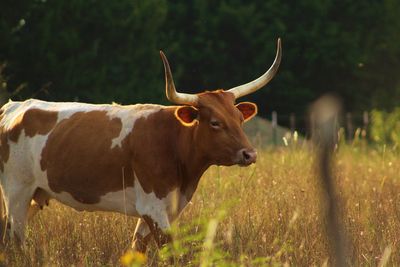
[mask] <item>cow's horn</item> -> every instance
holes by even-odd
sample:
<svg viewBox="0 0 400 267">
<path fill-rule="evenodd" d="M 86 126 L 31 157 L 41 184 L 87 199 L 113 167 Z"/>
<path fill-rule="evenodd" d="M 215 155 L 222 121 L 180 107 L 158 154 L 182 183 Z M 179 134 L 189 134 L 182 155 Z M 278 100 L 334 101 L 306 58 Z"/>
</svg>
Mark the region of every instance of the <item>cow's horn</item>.
<svg viewBox="0 0 400 267">
<path fill-rule="evenodd" d="M 174 83 L 170 67 L 167 59 L 165 55 L 161 50 L 160 53 L 164 66 L 165 71 L 166 87 L 166 95 L 169 101 L 173 102 L 172 103 L 188 105 L 196 105 L 198 99 L 197 95 L 188 94 L 182 93 L 177 92 Z"/>
<path fill-rule="evenodd" d="M 276 74 L 280 64 L 281 60 L 282 51 L 281 50 L 281 42 L 280 38 L 278 38 L 277 45 L 277 50 L 275 59 L 272 65 L 267 72 L 257 79 L 248 83 L 229 89 L 228 91 L 234 94 L 235 98 L 238 98 L 252 93 L 256 91 L 267 84 L 275 75 Z"/>
</svg>

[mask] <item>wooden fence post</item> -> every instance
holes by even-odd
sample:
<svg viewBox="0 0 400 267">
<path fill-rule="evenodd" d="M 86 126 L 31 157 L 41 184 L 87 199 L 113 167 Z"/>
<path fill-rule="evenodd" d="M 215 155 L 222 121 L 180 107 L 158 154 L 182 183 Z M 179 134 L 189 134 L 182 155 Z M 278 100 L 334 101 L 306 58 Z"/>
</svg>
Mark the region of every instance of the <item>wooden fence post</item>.
<svg viewBox="0 0 400 267">
<path fill-rule="evenodd" d="M 368 111 L 364 111 L 363 114 L 363 126 L 362 137 L 365 139 L 367 137 L 369 121 L 369 116 Z"/>
<path fill-rule="evenodd" d="M 272 113 L 272 134 L 273 142 L 276 147 L 277 144 L 277 125 L 278 121 L 277 117 L 277 113 L 278 112 L 274 111 Z"/>
<path fill-rule="evenodd" d="M 295 132 L 296 128 L 296 118 L 294 113 L 290 113 L 289 122 L 290 120 L 290 128 L 292 135 Z"/>
<path fill-rule="evenodd" d="M 346 115 L 346 125 L 347 137 L 348 141 L 354 140 L 353 139 L 354 135 L 354 130 L 352 118 L 352 114 L 351 112 L 347 112 Z"/>
</svg>

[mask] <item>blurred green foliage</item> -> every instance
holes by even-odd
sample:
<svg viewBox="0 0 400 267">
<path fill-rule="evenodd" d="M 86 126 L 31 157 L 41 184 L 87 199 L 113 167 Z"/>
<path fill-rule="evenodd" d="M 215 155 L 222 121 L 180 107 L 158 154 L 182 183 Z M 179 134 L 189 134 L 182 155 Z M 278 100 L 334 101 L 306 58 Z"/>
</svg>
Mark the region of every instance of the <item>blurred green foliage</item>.
<svg viewBox="0 0 400 267">
<path fill-rule="evenodd" d="M 367 0 L 361 1 L 339 0 L 303 0 L 299 1 L 257 0 L 252 1 L 238 0 L 213 1 L 209 0 L 178 1 L 152 0 L 121 0 L 117 1 L 93 0 L 0 0 L 0 62 L 5 62 L 9 88 L 15 88 L 22 83 L 26 85 L 14 98 L 25 99 L 33 96 L 44 100 L 130 103 L 145 102 L 165 103 L 163 68 L 157 52 L 162 48 L 169 58 L 178 88 L 184 92 L 199 92 L 207 89 L 228 88 L 247 82 L 261 75 L 273 61 L 277 38 L 281 36 L 283 43 L 283 62 L 277 76 L 268 87 L 247 98 L 259 104 L 261 114 L 275 109 L 287 114 L 291 112 L 302 113 L 311 101 L 329 90 L 343 96 L 347 111 L 375 108 L 390 110 L 396 106 L 400 97 L 400 77 L 398 73 L 400 66 L 400 19 L 400 2 L 396 0 Z"/>
<path fill-rule="evenodd" d="M 396 108 L 390 113 L 383 111 L 375 109 L 371 112 L 372 120 L 370 127 L 370 135 L 373 141 L 379 144 L 385 145 L 386 144 L 393 144 L 396 148 L 400 147 L 400 108 Z"/>
</svg>

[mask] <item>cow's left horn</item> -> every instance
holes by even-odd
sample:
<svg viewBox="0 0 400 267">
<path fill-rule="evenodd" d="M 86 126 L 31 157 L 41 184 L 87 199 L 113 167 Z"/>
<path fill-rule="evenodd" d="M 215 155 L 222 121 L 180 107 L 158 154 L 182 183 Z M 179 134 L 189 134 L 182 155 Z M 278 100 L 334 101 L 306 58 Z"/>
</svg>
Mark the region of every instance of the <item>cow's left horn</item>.
<svg viewBox="0 0 400 267">
<path fill-rule="evenodd" d="M 169 101 L 173 102 L 172 103 L 188 105 L 196 105 L 198 99 L 197 95 L 188 94 L 182 93 L 177 92 L 174 83 L 170 67 L 167 59 L 165 55 L 161 50 L 160 53 L 164 66 L 165 71 L 166 87 L 166 95 Z"/>
<path fill-rule="evenodd" d="M 272 65 L 267 72 L 257 79 L 248 83 L 233 88 L 228 90 L 230 92 L 234 94 L 235 98 L 238 98 L 252 93 L 256 91 L 267 84 L 275 75 L 276 74 L 281 61 L 281 57 L 282 53 L 281 48 L 281 42 L 280 38 L 278 38 L 277 45 L 277 50 L 275 59 Z"/>
</svg>

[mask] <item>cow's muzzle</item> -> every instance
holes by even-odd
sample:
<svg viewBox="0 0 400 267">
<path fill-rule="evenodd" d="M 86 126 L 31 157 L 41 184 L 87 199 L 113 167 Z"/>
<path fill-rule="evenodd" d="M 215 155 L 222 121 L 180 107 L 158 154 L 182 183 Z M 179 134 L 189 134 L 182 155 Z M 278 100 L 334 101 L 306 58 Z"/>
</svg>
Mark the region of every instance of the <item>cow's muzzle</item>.
<svg viewBox="0 0 400 267">
<path fill-rule="evenodd" d="M 241 166 L 247 166 L 251 164 L 256 162 L 257 156 L 257 152 L 255 149 L 251 148 L 245 148 L 238 151 L 238 164 Z"/>
</svg>

